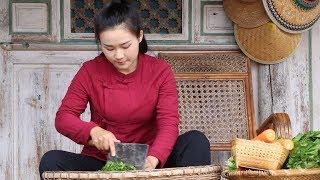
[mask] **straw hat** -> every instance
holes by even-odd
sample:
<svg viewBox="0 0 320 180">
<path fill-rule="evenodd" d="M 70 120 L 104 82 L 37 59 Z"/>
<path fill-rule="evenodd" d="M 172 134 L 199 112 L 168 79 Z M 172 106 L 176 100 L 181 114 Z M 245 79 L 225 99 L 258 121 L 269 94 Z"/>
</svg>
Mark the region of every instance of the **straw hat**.
<svg viewBox="0 0 320 180">
<path fill-rule="evenodd" d="M 281 62 L 285 60 L 289 55 L 293 53 L 298 46 L 301 40 L 301 34 L 293 34 L 285 32 L 281 30 L 273 23 L 269 22 L 269 23 L 263 25 L 256 28 L 249 29 L 243 28 L 235 24 L 234 27 L 234 32 L 237 44 L 246 56 L 247 56 L 251 59 L 260 63 L 267 64 L 273 64 Z"/>
<path fill-rule="evenodd" d="M 273 22 L 283 30 L 287 32 L 294 33 L 299 33 L 307 30 L 311 28 L 319 18 L 320 14 L 320 5 L 319 0 L 263 0 L 263 3 L 268 15 Z"/>
<path fill-rule="evenodd" d="M 260 26 L 270 21 L 266 13 L 261 0 L 223 0 L 223 5 L 225 12 L 230 19 L 235 23 L 242 27 L 247 28 L 252 28 Z"/>
</svg>

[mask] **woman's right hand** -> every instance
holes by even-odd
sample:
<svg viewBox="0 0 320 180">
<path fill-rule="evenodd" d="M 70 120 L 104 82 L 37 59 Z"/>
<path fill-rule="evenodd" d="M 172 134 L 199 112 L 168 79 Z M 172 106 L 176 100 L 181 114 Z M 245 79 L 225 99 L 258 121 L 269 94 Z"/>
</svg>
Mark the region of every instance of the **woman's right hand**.
<svg viewBox="0 0 320 180">
<path fill-rule="evenodd" d="M 95 127 L 90 130 L 90 135 L 92 140 L 89 141 L 89 144 L 94 146 L 98 149 L 102 151 L 106 151 L 110 150 L 111 156 L 115 156 L 115 142 L 120 142 L 114 135 L 113 133 L 102 128 L 98 126 Z"/>
</svg>

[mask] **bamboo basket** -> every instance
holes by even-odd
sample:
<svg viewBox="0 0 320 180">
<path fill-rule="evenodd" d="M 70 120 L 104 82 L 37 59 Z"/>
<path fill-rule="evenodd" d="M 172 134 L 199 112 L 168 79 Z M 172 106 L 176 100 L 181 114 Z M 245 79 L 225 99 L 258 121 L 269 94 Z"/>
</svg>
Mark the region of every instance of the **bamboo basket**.
<svg viewBox="0 0 320 180">
<path fill-rule="evenodd" d="M 222 171 L 222 177 L 226 179 L 233 180 L 272 180 L 320 180 L 320 168 L 315 168 L 313 169 L 290 169 L 268 170 L 249 170 L 229 172 L 230 171 Z M 275 130 L 278 137 L 291 138 L 292 133 L 291 130 L 291 125 L 289 116 L 285 113 L 276 113 L 270 115 L 264 122 L 258 130 L 257 128 L 257 134 L 261 133 L 264 130 L 271 128 Z M 253 157 L 247 157 L 249 159 Z"/>
<path fill-rule="evenodd" d="M 220 179 L 221 171 L 221 167 L 213 165 L 209 165 L 205 166 L 197 166 L 176 168 L 172 168 L 156 169 L 152 171 L 141 171 L 115 172 L 89 171 L 64 171 L 54 172 L 52 171 L 48 172 L 44 172 L 42 175 L 43 179 L 48 180 L 58 180 L 87 179 L 93 179 L 97 180 L 108 179 L 120 179 L 118 180 L 127 179 L 133 179 L 138 180 L 143 179 L 164 180 L 171 179 L 180 180 L 191 179 L 212 180 L 216 180 Z"/>
<path fill-rule="evenodd" d="M 223 177 L 230 180 L 245 180 L 249 179 L 262 180 L 319 180 L 320 178 L 320 168 L 315 168 L 313 169 L 286 169 L 276 170 L 256 171 L 249 170 L 245 171 L 241 171 L 229 172 L 225 171 L 222 173 L 222 177 Z"/>
<path fill-rule="evenodd" d="M 267 143 L 259 141 L 240 139 L 236 138 L 236 139 L 232 141 L 232 147 L 231 151 L 235 158 L 237 167 L 243 167 L 253 169 L 258 169 L 273 170 L 280 169 L 284 163 L 287 157 L 288 157 L 289 151 L 285 149 L 282 145 L 274 143 Z"/>
</svg>

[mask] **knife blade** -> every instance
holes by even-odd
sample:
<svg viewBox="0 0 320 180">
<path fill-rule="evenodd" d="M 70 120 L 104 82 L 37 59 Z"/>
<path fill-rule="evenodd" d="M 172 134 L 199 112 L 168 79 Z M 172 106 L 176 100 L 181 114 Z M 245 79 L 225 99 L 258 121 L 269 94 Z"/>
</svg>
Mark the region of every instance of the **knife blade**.
<svg viewBox="0 0 320 180">
<path fill-rule="evenodd" d="M 106 161 L 113 161 L 117 162 L 121 161 L 121 162 L 135 166 L 136 169 L 139 170 L 143 170 L 145 162 L 149 147 L 150 146 L 146 144 L 134 143 L 115 143 L 115 156 L 111 156 L 111 153 L 108 154 L 108 160 Z"/>
</svg>

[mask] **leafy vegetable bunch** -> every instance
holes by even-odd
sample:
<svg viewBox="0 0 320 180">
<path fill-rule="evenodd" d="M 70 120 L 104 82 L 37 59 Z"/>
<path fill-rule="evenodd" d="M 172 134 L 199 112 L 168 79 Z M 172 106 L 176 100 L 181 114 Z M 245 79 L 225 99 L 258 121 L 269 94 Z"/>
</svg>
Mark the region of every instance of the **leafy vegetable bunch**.
<svg viewBox="0 0 320 180">
<path fill-rule="evenodd" d="M 286 167 L 291 169 L 304 168 L 302 169 L 315 168 L 320 167 L 320 131 L 309 131 L 309 132 L 302 134 L 303 133 L 298 134 L 294 139 L 293 137 L 294 146 L 293 150 L 290 152 L 288 160 Z"/>
<path fill-rule="evenodd" d="M 104 171 L 125 171 L 136 170 L 135 166 L 128 164 L 127 164 L 123 162 L 107 161 L 107 163 L 105 165 L 101 170 Z"/>
</svg>

